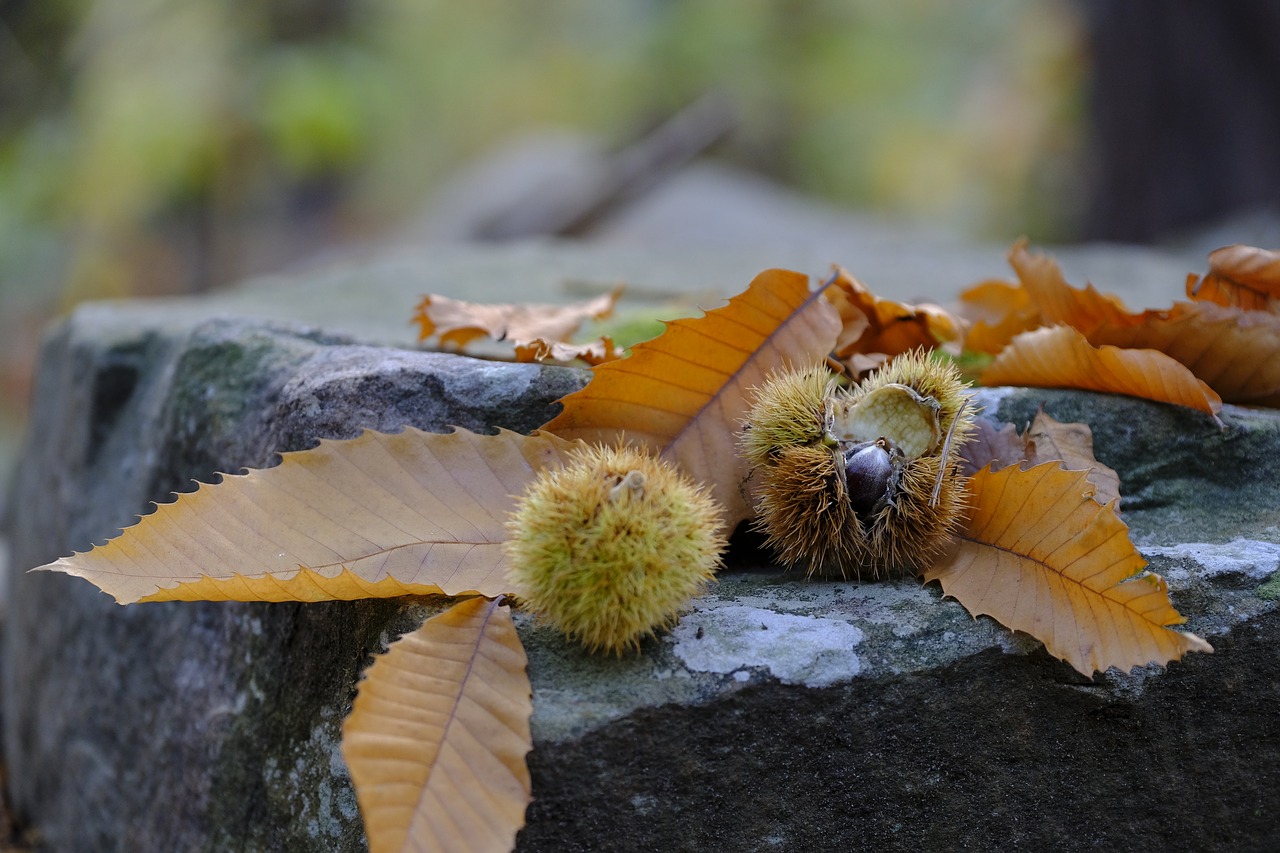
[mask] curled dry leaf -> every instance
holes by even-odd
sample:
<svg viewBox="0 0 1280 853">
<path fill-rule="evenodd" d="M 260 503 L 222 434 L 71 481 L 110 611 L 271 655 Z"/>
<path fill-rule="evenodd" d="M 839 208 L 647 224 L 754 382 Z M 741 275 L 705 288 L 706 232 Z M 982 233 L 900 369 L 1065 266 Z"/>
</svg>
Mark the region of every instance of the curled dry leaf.
<svg viewBox="0 0 1280 853">
<path fill-rule="evenodd" d="M 1030 252 L 1023 240 L 1010 249 L 1009 259 L 1021 281 L 1018 291 L 1000 290 L 998 283 L 986 282 L 965 295 L 974 312 L 997 320 L 976 323 L 966 342 L 971 349 L 996 353 L 1013 340 L 1004 338 L 1021 324 L 1037 323 L 1066 325 L 1080 331 L 1092 346 L 1158 351 L 1183 364 L 1223 400 L 1235 403 L 1280 406 L 1280 315 L 1261 311 L 1246 311 L 1213 303 L 1241 304 L 1269 287 L 1280 287 L 1280 254 L 1239 246 L 1217 251 L 1211 257 L 1211 273 L 1201 285 L 1201 295 L 1213 301 L 1175 304 L 1172 309 L 1130 313 L 1117 298 L 1097 292 L 1092 286 L 1080 289 L 1067 284 L 1057 263 L 1049 256 Z M 1112 382 L 1106 387 L 1074 383 L 1061 386 L 1118 391 Z M 997 315 L 999 300 L 1007 299 L 1011 306 L 1004 316 Z M 993 383 L 998 372 L 984 374 L 984 381 Z M 1119 392 L 1149 397 L 1139 389 Z M 1168 393 L 1148 398 L 1171 401 Z M 1021 379 L 1024 384 L 1044 384 L 1030 379 Z"/>
<path fill-rule="evenodd" d="M 933 349 L 959 340 L 963 337 L 964 321 L 939 306 L 927 303 L 915 305 L 900 303 L 878 297 L 844 269 L 838 268 L 830 287 L 826 289 L 827 296 L 840 315 L 842 328 L 834 349 L 837 358 L 846 359 L 856 354 L 879 354 L 890 357 L 920 348 Z"/>
<path fill-rule="evenodd" d="M 1008 258 L 1029 298 L 1031 304 L 1039 314 L 1043 325 L 1068 325 L 1086 334 L 1101 324 L 1124 325 L 1138 321 L 1137 317 L 1130 313 L 1118 297 L 1098 292 L 1091 284 L 1082 289 L 1073 287 L 1066 282 L 1058 264 L 1051 256 L 1029 251 L 1025 239 L 1012 246 Z"/>
<path fill-rule="evenodd" d="M 491 436 L 461 431 L 439 435 L 410 428 L 393 436 L 369 431 L 350 441 L 324 441 L 315 449 L 283 454 L 280 466 L 224 477 L 223 481 L 177 497 L 106 543 L 39 568 L 84 577 L 124 604 L 140 601 L 188 600 L 313 601 L 424 594 L 497 596 L 505 591 L 505 523 L 516 498 L 544 467 L 563 464 L 572 444 L 548 434 L 521 435 L 507 431 Z"/>
<path fill-rule="evenodd" d="M 526 658 L 507 607 L 480 597 L 459 603 L 393 643 L 385 655 L 377 657 L 364 678 L 344 726 L 342 750 L 352 778 L 372 853 L 411 850 L 486 850 L 503 853 L 512 849 L 531 797 L 531 779 L 524 759 L 532 745 L 529 721 L 532 709 Z"/>
<path fill-rule="evenodd" d="M 1020 463 L 1026 459 L 1026 445 L 1013 424 L 1003 424 L 998 427 L 993 421 L 980 417 L 974 421 L 975 428 L 968 442 L 960 447 L 961 474 L 970 476 L 989 465 L 995 470 Z"/>
<path fill-rule="evenodd" d="M 1011 423 L 998 426 L 993 422 L 982 418 L 977 419 L 974 435 L 961 450 L 963 474 L 970 476 L 988 465 L 994 470 L 1017 464 L 1024 470 L 1046 462 L 1056 462 L 1066 469 L 1086 471 L 1089 480 L 1096 489 L 1095 499 L 1101 504 L 1109 504 L 1120 497 L 1119 473 L 1095 459 L 1091 429 L 1085 423 L 1060 423 L 1041 410 L 1022 436 Z"/>
<path fill-rule="evenodd" d="M 1026 460 L 1022 466 L 1024 469 L 1048 462 L 1058 462 L 1064 469 L 1086 471 L 1088 480 L 1096 488 L 1095 499 L 1105 506 L 1120 499 L 1120 479 L 1116 471 L 1098 461 L 1094 455 L 1092 431 L 1086 423 L 1061 423 L 1040 410 L 1025 434 Z"/>
<path fill-rule="evenodd" d="M 833 372 L 846 374 L 855 379 L 859 379 L 880 368 L 890 360 L 891 356 L 883 353 L 854 353 L 842 360 L 829 361 L 828 366 Z"/>
<path fill-rule="evenodd" d="M 1098 292 L 1091 284 L 1080 290 L 1067 283 L 1057 262 L 1051 256 L 1030 251 L 1025 238 L 1014 244 L 1006 257 L 1018 276 L 1018 284 L 996 280 L 983 281 L 961 294 L 962 313 L 973 322 L 965 338 L 965 346 L 973 351 L 997 354 L 1017 335 L 1047 325 L 1068 325 L 1086 333 L 1104 322 L 1119 325 L 1134 321 L 1134 317 L 1117 297 Z"/>
<path fill-rule="evenodd" d="M 574 344 L 540 338 L 529 341 L 516 341 L 515 352 L 517 362 L 541 362 L 550 361 L 565 363 L 581 360 L 592 366 L 621 358 L 625 352 L 621 348 L 616 346 L 611 338 L 606 336 L 586 344 Z"/>
<path fill-rule="evenodd" d="M 983 372 L 982 381 L 988 385 L 1024 385 L 1042 387 L 1074 388 L 1135 396 L 1194 408 L 1214 416 L 1221 408 L 1221 398 L 1180 363 L 1167 355 L 1150 349 L 1122 349 L 1112 346 L 1095 347 L 1079 332 L 1067 326 L 1055 326 L 1019 334 Z"/>
<path fill-rule="evenodd" d="M 970 322 L 964 343 L 965 349 L 992 354 L 998 353 L 1015 335 L 1042 326 L 1042 319 L 1032 303 L 1028 291 L 1020 285 L 994 279 L 981 282 L 961 293 L 961 312 Z"/>
<path fill-rule="evenodd" d="M 973 615 L 989 615 L 1007 627 L 1027 633 L 1043 642 L 1047 650 L 1087 676 L 1113 666 L 1125 672 L 1137 666 L 1178 660 L 1189 651 L 1212 652 L 1212 646 L 1196 635 L 1169 629 L 1185 621 L 1170 602 L 1166 583 L 1156 574 L 1137 574 L 1146 565 L 1128 538 L 1128 528 L 1109 507 L 1098 504 L 1084 471 L 1070 472 L 1050 462 L 1024 471 L 1016 467 L 980 471 L 969 480 L 972 514 L 953 551 L 924 573 L 926 581 L 939 580 L 946 595 L 955 598 Z"/>
<path fill-rule="evenodd" d="M 678 466 L 695 481 L 706 484 L 724 509 L 728 528 L 751 514 L 739 485 L 749 475 L 745 462 L 737 455 L 734 437 L 748 409 L 748 390 L 763 383 L 769 373 L 789 365 L 798 366 L 822 362 L 833 347 L 840 326 L 837 314 L 819 290 L 811 293 L 806 275 L 782 270 L 769 270 L 756 277 L 745 292 L 731 299 L 727 306 L 707 312 L 703 317 L 672 321 L 661 336 L 635 346 L 630 357 L 598 366 L 588 386 L 564 398 L 564 410 L 543 428 L 566 438 L 608 445 L 624 439 L 642 444 Z"/>
<path fill-rule="evenodd" d="M 496 340 L 531 341 L 540 338 L 560 342 L 568 341 L 584 321 L 605 318 L 611 314 L 623 288 L 619 286 L 611 292 L 587 301 L 566 305 L 502 304 L 480 304 L 433 295 L 425 296 L 417 308 L 413 320 L 419 327 L 419 341 L 425 341 L 437 335 L 439 347 L 461 349 L 475 338 L 486 337 Z"/>
<path fill-rule="evenodd" d="M 1225 307 L 1234 307 L 1249 311 L 1265 311 L 1280 315 L 1280 251 L 1263 249 L 1239 244 L 1217 249 L 1209 255 L 1209 272 L 1202 278 L 1193 274 L 1188 277 L 1186 287 L 1187 294 L 1192 300 L 1212 302 Z"/>
<path fill-rule="evenodd" d="M 1104 324 L 1091 331 L 1088 339 L 1096 345 L 1148 348 L 1159 351 L 1183 364 L 1225 401 L 1251 405 L 1280 406 L 1280 315 L 1264 312 L 1225 308 L 1211 302 L 1181 303 L 1166 311 L 1149 311 L 1139 316 L 1139 322 L 1120 325 Z"/>
</svg>

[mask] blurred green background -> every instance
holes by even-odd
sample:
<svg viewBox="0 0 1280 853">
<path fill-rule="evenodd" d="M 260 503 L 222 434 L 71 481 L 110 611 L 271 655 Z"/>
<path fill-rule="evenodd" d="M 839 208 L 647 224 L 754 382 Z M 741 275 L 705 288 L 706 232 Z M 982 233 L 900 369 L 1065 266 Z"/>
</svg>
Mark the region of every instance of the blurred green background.
<svg viewBox="0 0 1280 853">
<path fill-rule="evenodd" d="M 828 200 L 993 237 L 1067 238 L 1079 203 L 1073 175 L 1081 146 L 1082 47 L 1077 11 L 1058 0 L 811 2 L 804 0 L 548 0 L 536 3 L 427 0 L 30 0 L 0 3 L 0 357 L 5 407 L 12 411 L 25 399 L 38 326 L 49 315 L 88 298 L 194 292 L 224 285 L 345 242 L 378 235 L 411 217 L 442 179 L 477 154 L 531 130 L 550 126 L 579 128 L 620 144 L 711 89 L 728 94 L 738 114 L 738 129 L 714 150 L 717 157 Z"/>
</svg>

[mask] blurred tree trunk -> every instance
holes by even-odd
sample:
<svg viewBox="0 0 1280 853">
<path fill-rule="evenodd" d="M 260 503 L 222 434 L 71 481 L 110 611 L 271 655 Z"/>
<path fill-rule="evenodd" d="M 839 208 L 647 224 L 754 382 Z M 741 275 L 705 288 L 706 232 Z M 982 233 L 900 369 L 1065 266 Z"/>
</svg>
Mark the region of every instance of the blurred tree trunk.
<svg viewBox="0 0 1280 853">
<path fill-rule="evenodd" d="M 1082 237 L 1149 242 L 1172 230 L 1195 226 L 1244 208 L 1280 207 L 1280 1 L 1264 0 L 1084 0 L 1094 67 L 1089 101 L 1092 130 L 1092 177 Z"/>
</svg>

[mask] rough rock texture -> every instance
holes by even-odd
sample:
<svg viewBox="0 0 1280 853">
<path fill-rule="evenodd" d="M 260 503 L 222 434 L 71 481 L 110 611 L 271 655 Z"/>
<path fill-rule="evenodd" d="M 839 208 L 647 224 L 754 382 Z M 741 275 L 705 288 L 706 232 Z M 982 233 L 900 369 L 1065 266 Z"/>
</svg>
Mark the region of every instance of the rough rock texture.
<svg viewBox="0 0 1280 853">
<path fill-rule="evenodd" d="M 1274 849 L 1280 838 L 1275 792 L 1280 780 L 1280 684 L 1273 673 L 1280 662 L 1280 588 L 1280 415 L 1228 407 L 1223 431 L 1197 413 L 1126 398 L 1036 389 L 990 389 L 979 395 L 990 414 L 1022 426 L 1042 402 L 1055 419 L 1093 424 L 1097 456 L 1120 472 L 1131 534 L 1155 569 L 1169 578 L 1174 603 L 1217 650 L 1173 665 L 1083 678 L 1024 635 L 1012 635 L 986 618 L 975 621 L 931 585 L 802 583 L 771 570 L 730 573 L 650 656 L 654 693 L 675 682 L 698 701 L 644 707 L 585 733 L 552 731 L 531 756 L 537 795 L 522 839 L 523 849 L 1066 849 Z M 535 717 L 556 697 L 536 694 Z"/>
<path fill-rule="evenodd" d="M 731 569 L 668 636 L 621 660 L 590 657 L 521 616 L 534 690 L 533 804 L 518 844 L 524 850 L 1212 848 L 1273 849 L 1280 844 L 1280 680 L 1280 416 L 1228 406 L 1224 431 L 1196 413 L 1119 397 L 1055 391 L 992 389 L 981 394 L 988 415 L 1022 425 L 1042 402 L 1056 419 L 1091 423 L 1098 457 L 1121 473 L 1126 521 L 1154 569 L 1168 576 L 1176 605 L 1217 650 L 1171 666 L 1084 679 L 1033 641 L 980 618 L 918 583 L 809 583 L 777 571 L 740 538 Z M 3 650 L 4 757 L 14 805 L 55 850 L 360 850 L 360 821 L 336 741 L 360 671 L 373 651 L 424 617 L 423 606 L 399 601 L 303 605 L 173 604 L 120 607 L 81 579 L 39 573 L 12 577 Z M 34 566 L 109 535 L 153 501 L 217 471 L 269 464 L 274 451 L 309 446 L 320 437 L 400 425 L 533 428 L 549 415 L 551 401 L 583 382 L 574 370 L 504 365 L 356 344 L 314 330 L 127 306 L 84 308 L 52 333 L 42 355 L 36 418 L 6 519 L 16 570 Z"/>
<path fill-rule="evenodd" d="M 4 751 L 14 808 L 56 850 L 359 849 L 363 839 L 355 803 L 336 745 L 359 671 L 388 638 L 422 620 L 422 610 L 397 600 L 319 605 L 185 604 L 122 608 L 88 584 L 64 576 L 37 574 L 12 577 L 3 649 Z M 303 449 L 323 437 L 352 437 L 365 427 L 392 432 L 405 423 L 439 431 L 452 424 L 482 431 L 498 425 L 527 432 L 551 417 L 553 400 L 580 387 L 583 375 L 564 368 L 484 363 L 456 356 L 353 345 L 311 329 L 225 319 L 156 322 L 128 309 L 94 306 L 78 312 L 50 334 L 42 353 L 31 439 L 14 482 L 8 525 L 15 568 L 27 569 L 111 535 L 156 501 L 220 472 L 269 465 L 276 450 Z"/>
</svg>

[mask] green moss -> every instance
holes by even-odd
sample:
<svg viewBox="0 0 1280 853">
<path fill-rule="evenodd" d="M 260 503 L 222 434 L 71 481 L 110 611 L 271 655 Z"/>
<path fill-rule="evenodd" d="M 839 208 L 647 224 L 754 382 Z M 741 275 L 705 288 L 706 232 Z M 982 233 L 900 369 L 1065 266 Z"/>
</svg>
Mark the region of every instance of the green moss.
<svg viewBox="0 0 1280 853">
<path fill-rule="evenodd" d="M 1271 601 L 1280 600 L 1280 572 L 1276 572 L 1271 575 L 1269 579 L 1256 589 L 1256 595 L 1262 599 Z"/>
</svg>

